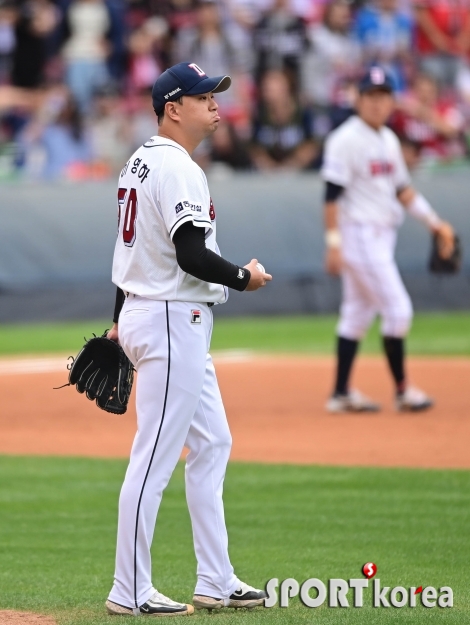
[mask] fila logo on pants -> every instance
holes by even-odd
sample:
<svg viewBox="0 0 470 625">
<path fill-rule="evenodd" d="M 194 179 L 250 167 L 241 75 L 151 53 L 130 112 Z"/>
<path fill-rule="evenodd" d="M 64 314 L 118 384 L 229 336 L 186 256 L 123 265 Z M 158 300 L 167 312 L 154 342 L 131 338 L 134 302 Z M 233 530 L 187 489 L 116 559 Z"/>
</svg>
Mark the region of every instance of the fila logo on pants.
<svg viewBox="0 0 470 625">
<path fill-rule="evenodd" d="M 194 324 L 201 324 L 201 311 L 199 310 L 193 310 L 195 309 L 191 310 L 191 323 Z"/>
</svg>

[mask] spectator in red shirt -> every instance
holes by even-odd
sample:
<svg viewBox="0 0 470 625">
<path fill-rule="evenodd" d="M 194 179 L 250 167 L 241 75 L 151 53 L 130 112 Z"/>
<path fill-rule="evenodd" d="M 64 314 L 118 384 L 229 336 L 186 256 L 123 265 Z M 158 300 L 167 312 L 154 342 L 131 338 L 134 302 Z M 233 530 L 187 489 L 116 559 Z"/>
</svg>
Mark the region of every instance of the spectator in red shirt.
<svg viewBox="0 0 470 625">
<path fill-rule="evenodd" d="M 442 85 L 454 87 L 460 60 L 470 53 L 470 0 L 415 0 L 415 15 L 417 27 L 417 37 L 416 41 L 417 51 L 421 58 L 421 70 L 432 76 Z"/>
<path fill-rule="evenodd" d="M 465 156 L 465 148 L 462 136 L 465 120 L 456 105 L 448 99 L 440 97 L 437 83 L 431 76 L 421 75 L 416 78 L 412 90 L 402 100 L 398 102 L 397 109 L 391 124 L 396 133 L 404 140 L 407 145 L 415 145 L 419 151 L 421 160 L 432 161 L 448 161 Z"/>
</svg>

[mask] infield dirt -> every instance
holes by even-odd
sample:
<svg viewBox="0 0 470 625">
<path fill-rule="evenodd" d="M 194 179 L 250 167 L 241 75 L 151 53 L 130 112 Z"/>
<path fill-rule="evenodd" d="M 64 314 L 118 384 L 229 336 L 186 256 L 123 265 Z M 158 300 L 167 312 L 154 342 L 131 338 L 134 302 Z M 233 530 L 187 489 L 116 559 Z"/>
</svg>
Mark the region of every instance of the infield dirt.
<svg viewBox="0 0 470 625">
<path fill-rule="evenodd" d="M 391 382 L 383 359 L 376 357 L 360 357 L 354 375 L 354 385 L 383 404 L 383 411 L 375 415 L 327 415 L 323 407 L 331 385 L 334 364 L 332 358 L 270 357 L 215 358 L 217 372 L 234 441 L 232 460 L 261 462 L 438 468 L 470 468 L 468 441 L 470 437 L 470 360 L 453 358 L 413 358 L 408 362 L 409 376 L 413 383 L 427 391 L 436 401 L 436 407 L 429 412 L 416 414 L 398 414 L 393 409 Z M 3 399 L 0 417 L 0 453 L 110 457 L 128 457 L 135 430 L 135 411 L 132 399 L 127 415 L 116 416 L 103 412 L 72 388 L 52 390 L 66 381 L 65 358 L 63 371 L 36 372 L 9 361 L 19 373 L 8 373 L 13 367 L 2 359 L 0 370 L 0 393 Z"/>
<path fill-rule="evenodd" d="M 56 621 L 52 617 L 28 612 L 21 612 L 6 610 L 8 611 L 0 611 L 0 623 L 7 625 L 56 625 Z"/>
</svg>

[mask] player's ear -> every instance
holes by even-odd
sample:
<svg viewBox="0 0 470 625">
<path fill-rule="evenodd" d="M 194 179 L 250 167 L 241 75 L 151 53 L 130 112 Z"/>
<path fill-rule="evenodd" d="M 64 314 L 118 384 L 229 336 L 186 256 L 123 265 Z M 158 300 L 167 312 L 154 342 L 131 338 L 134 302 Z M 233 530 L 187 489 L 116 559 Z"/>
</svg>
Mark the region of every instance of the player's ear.
<svg viewBox="0 0 470 625">
<path fill-rule="evenodd" d="M 174 121 L 178 121 L 180 120 L 180 116 L 177 104 L 179 103 L 175 102 L 167 102 L 165 105 L 165 115 L 167 115 L 170 119 Z"/>
</svg>

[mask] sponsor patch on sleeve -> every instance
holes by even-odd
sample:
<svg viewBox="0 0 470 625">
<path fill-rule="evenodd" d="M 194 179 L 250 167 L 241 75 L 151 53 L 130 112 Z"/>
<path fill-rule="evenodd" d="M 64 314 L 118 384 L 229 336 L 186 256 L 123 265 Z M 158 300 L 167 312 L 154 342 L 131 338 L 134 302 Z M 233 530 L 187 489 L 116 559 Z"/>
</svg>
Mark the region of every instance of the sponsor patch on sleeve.
<svg viewBox="0 0 470 625">
<path fill-rule="evenodd" d="M 190 211 L 201 213 L 202 211 L 202 205 L 197 203 L 185 200 L 183 201 L 178 203 L 175 208 L 176 214 L 177 214 L 184 210 L 192 210 Z"/>
<path fill-rule="evenodd" d="M 191 210 L 195 212 L 200 212 L 202 211 L 202 207 L 200 204 L 194 203 L 188 201 L 184 201 L 183 204 L 185 208 L 189 208 Z"/>
</svg>

